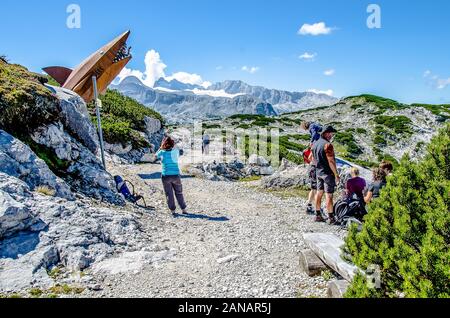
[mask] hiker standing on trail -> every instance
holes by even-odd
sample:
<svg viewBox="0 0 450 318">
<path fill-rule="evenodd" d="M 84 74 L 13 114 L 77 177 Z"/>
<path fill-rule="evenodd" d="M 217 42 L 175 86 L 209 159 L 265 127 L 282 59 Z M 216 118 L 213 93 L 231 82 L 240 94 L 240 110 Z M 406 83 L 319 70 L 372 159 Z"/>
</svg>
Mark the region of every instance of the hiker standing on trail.
<svg viewBox="0 0 450 318">
<path fill-rule="evenodd" d="M 332 126 L 328 126 L 322 133 L 320 139 L 314 143 L 312 148 L 313 160 L 316 166 L 317 182 L 316 209 L 316 222 L 326 222 L 322 215 L 321 210 L 322 199 L 324 194 L 326 195 L 326 206 L 329 217 L 329 223 L 334 225 L 335 221 L 333 211 L 333 195 L 340 180 L 337 168 L 336 161 L 332 139 L 337 131 Z"/>
<path fill-rule="evenodd" d="M 210 136 L 208 134 L 204 134 L 202 140 L 202 153 L 206 155 L 209 155 Z"/>
<path fill-rule="evenodd" d="M 310 165 L 308 173 L 310 181 L 310 185 L 311 189 L 308 199 L 308 203 L 306 213 L 310 215 L 314 215 L 314 209 L 313 205 L 315 204 L 315 200 L 317 192 L 317 182 L 316 167 L 314 163 L 311 149 L 313 145 L 316 141 L 320 139 L 320 134 L 323 128 L 320 124 L 308 122 L 304 121 L 301 125 L 301 129 L 305 130 L 309 132 L 311 137 L 310 144 L 308 148 L 304 153 L 304 159 L 305 163 L 309 163 Z"/>
<path fill-rule="evenodd" d="M 156 153 L 156 157 L 161 160 L 162 166 L 162 181 L 169 209 L 174 216 L 176 211 L 175 196 L 183 214 L 187 214 L 186 210 L 187 206 L 184 199 L 183 190 L 178 162 L 179 158 L 182 154 L 182 150 L 175 148 L 175 141 L 170 137 L 166 137 L 163 141 L 160 150 Z"/>
</svg>

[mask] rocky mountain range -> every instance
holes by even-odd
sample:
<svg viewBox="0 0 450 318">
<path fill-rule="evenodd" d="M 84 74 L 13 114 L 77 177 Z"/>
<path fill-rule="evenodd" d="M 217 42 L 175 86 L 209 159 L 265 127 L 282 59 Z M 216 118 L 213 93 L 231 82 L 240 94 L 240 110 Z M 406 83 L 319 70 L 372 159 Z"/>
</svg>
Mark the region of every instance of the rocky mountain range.
<svg viewBox="0 0 450 318">
<path fill-rule="evenodd" d="M 199 119 L 205 119 L 224 118 L 236 114 L 255 114 L 269 116 L 274 116 L 278 114 L 334 104 L 338 99 L 327 95 L 308 92 L 290 92 L 249 85 L 241 81 L 227 81 L 215 84 L 207 88 L 196 85 L 185 84 L 175 80 L 168 81 L 162 78 L 156 82 L 154 88 L 146 87 L 138 78 L 130 76 L 121 81 L 118 85 L 114 85 L 110 87 L 161 113 L 170 123 L 183 123 Z"/>
<path fill-rule="evenodd" d="M 319 94 L 312 92 L 291 92 L 283 90 L 269 89 L 259 86 L 253 86 L 241 81 L 226 81 L 214 84 L 207 89 L 212 90 L 222 90 L 229 94 L 243 94 L 252 96 L 260 99 L 273 105 L 275 109 L 279 114 L 298 111 L 300 110 L 335 104 L 339 99 L 325 94 Z"/>
</svg>

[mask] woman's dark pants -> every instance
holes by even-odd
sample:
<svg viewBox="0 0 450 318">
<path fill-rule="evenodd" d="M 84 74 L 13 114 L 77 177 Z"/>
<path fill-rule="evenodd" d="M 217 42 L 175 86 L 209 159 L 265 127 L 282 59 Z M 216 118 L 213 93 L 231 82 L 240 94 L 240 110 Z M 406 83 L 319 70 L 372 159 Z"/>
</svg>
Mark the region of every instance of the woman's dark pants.
<svg viewBox="0 0 450 318">
<path fill-rule="evenodd" d="M 163 176 L 162 181 L 167 201 L 170 211 L 176 211 L 175 196 L 179 205 L 182 210 L 186 209 L 187 206 L 183 194 L 183 189 L 181 180 L 181 176 Z"/>
</svg>

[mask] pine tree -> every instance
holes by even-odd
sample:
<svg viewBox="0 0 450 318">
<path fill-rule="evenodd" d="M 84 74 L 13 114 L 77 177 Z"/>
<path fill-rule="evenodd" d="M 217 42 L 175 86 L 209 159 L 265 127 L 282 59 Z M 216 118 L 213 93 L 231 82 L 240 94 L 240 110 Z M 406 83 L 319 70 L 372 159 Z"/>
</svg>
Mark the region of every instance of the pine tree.
<svg viewBox="0 0 450 318">
<path fill-rule="evenodd" d="M 348 289 L 346 297 L 396 297 L 421 298 L 450 297 L 450 213 L 449 209 L 450 181 L 450 125 L 447 125 L 431 142 L 428 148 L 426 158 L 421 163 L 413 163 L 405 155 L 393 176 L 389 177 L 387 185 L 382 191 L 381 197 L 370 204 L 362 231 L 358 232 L 356 228 L 352 228 L 346 241 L 345 251 L 356 265 L 362 269 L 366 269 L 372 265 L 378 265 L 381 271 L 381 288 L 371 289 L 362 275 L 357 276 Z"/>
</svg>

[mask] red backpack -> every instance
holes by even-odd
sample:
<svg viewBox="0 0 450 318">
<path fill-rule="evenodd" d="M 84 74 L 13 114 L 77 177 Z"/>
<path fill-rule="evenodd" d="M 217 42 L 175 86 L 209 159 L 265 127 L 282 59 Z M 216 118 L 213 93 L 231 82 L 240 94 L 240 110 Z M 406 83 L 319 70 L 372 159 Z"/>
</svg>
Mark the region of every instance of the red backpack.
<svg viewBox="0 0 450 318">
<path fill-rule="evenodd" d="M 309 159 L 309 158 L 312 153 L 312 151 L 310 147 L 308 147 L 303 153 L 303 157 L 304 163 L 309 164 L 312 162 Z"/>
</svg>

